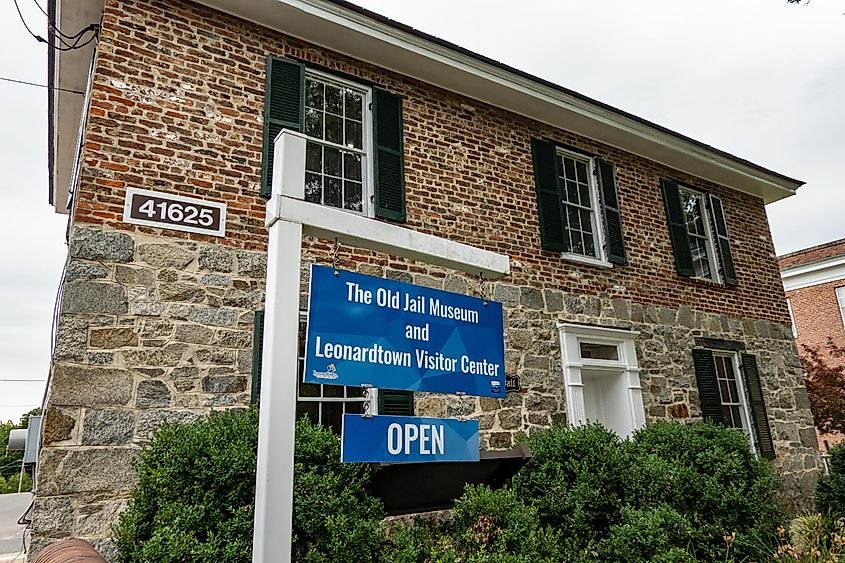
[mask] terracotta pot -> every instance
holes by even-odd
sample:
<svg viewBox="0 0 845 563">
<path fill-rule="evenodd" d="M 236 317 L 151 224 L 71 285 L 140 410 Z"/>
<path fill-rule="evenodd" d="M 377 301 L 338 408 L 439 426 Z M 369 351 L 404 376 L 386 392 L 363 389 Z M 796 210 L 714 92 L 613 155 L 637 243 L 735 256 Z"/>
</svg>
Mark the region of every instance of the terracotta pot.
<svg viewBox="0 0 845 563">
<path fill-rule="evenodd" d="M 106 563 L 105 559 L 89 544 L 83 540 L 75 539 L 68 539 L 53 543 L 41 550 L 33 563 Z"/>
</svg>

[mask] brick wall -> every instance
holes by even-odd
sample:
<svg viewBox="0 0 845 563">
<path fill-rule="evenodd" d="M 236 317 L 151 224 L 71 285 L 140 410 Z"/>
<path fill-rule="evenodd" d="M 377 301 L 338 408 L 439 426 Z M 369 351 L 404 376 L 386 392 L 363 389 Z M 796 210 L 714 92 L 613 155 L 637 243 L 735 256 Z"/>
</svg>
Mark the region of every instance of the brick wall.
<svg viewBox="0 0 845 563">
<path fill-rule="evenodd" d="M 845 328 L 835 291 L 837 287 L 845 286 L 845 279 L 789 291 L 786 294 L 791 304 L 797 332 L 797 342 L 801 351 L 804 345 L 812 347 L 824 347 L 830 337 L 839 346 L 845 346 Z M 834 361 L 845 365 L 845 359 L 830 358 Z"/>
<path fill-rule="evenodd" d="M 809 263 L 845 254 L 845 239 L 841 239 L 783 255 L 778 258 L 778 267 L 782 269 Z"/>
<path fill-rule="evenodd" d="M 269 53 L 294 58 L 381 85 L 405 97 L 404 112 L 408 226 L 512 256 L 514 282 L 601 295 L 606 294 L 672 307 L 689 304 L 711 312 L 789 322 L 762 200 L 712 184 L 618 150 L 458 96 L 189 3 L 152 1 L 111 2 L 106 4 L 82 174 L 74 221 L 151 234 L 156 230 L 119 223 L 125 187 L 136 186 L 225 201 L 229 207 L 227 237 L 219 241 L 195 234 L 172 234 L 187 239 L 253 249 L 264 249 L 263 200 L 259 196 L 265 56 Z M 541 251 L 529 139 L 543 135 L 600 155 L 616 165 L 629 266 L 610 270 L 561 261 L 557 253 Z M 740 287 L 731 290 L 708 282 L 680 278 L 676 275 L 658 180 L 667 175 L 714 193 L 723 199 Z M 390 265 L 402 269 L 412 267 L 390 259 Z"/>
</svg>

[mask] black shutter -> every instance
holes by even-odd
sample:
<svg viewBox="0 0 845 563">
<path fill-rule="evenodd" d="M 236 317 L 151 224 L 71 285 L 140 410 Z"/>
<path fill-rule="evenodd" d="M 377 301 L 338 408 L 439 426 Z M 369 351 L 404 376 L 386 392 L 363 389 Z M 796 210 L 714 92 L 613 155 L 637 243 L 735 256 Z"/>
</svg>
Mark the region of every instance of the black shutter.
<svg viewBox="0 0 845 563">
<path fill-rule="evenodd" d="M 721 399 L 713 354 L 709 350 L 701 349 L 693 349 L 692 353 L 702 415 L 705 420 L 709 420 L 719 424 L 723 423 Z"/>
<path fill-rule="evenodd" d="M 596 173 L 602 198 L 602 206 L 604 221 L 607 260 L 612 263 L 622 265 L 627 265 L 621 216 L 619 208 L 614 169 L 612 164 L 599 158 L 595 158 L 596 168 Z"/>
<path fill-rule="evenodd" d="M 738 285 L 736 277 L 730 242 L 721 199 L 711 194 L 710 197 L 710 207 L 713 223 L 714 224 L 717 238 L 717 244 L 722 267 L 722 274 L 723 280 L 726 285 L 734 286 Z"/>
<path fill-rule="evenodd" d="M 375 198 L 375 216 L 401 222 L 406 221 L 404 171 L 403 136 L 402 97 L 374 87 L 373 92 L 373 103 L 375 162 L 374 194 Z"/>
<path fill-rule="evenodd" d="M 558 159 L 555 144 L 538 139 L 532 139 L 531 144 L 541 237 L 541 247 L 545 250 L 567 252 L 571 250 L 571 244 L 567 230 L 566 215 L 563 208 L 559 187 Z"/>
<path fill-rule="evenodd" d="M 665 207 L 677 273 L 684 277 L 693 277 L 695 273 L 693 265 L 690 244 L 688 237 L 684 213 L 682 207 L 679 186 L 674 181 L 663 179 L 662 185 Z"/>
<path fill-rule="evenodd" d="M 304 66 L 300 63 L 268 55 L 266 72 L 264 126 L 261 195 L 269 197 L 271 193 L 271 187 L 273 163 L 273 147 L 276 136 L 283 128 L 301 132 L 304 119 Z"/>
<path fill-rule="evenodd" d="M 252 374 L 251 399 L 251 404 L 257 404 L 259 399 L 261 374 L 263 361 L 263 337 L 265 312 L 262 310 L 254 312 L 253 341 Z"/>
<path fill-rule="evenodd" d="M 383 415 L 410 416 L 414 416 L 414 405 L 413 392 L 396 390 L 379 389 L 379 407 L 378 414 Z"/>
<path fill-rule="evenodd" d="M 757 444 L 760 455 L 768 459 L 774 459 L 775 455 L 772 437 L 763 396 L 758 368 L 755 356 L 743 353 L 741 356 L 743 372 L 752 417 L 757 437 Z"/>
</svg>

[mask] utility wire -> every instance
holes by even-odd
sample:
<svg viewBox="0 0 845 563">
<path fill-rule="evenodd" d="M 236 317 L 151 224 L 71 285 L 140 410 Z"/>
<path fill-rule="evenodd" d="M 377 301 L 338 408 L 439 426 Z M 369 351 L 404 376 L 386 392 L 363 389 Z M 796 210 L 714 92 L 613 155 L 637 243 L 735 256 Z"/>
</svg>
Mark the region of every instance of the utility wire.
<svg viewBox="0 0 845 563">
<path fill-rule="evenodd" d="M 0 382 L 44 382 L 47 380 L 43 379 L 22 379 L 2 378 L 4 379 L 0 379 Z"/>
<path fill-rule="evenodd" d="M 35 34 L 26 22 L 19 7 L 18 0 L 13 0 L 17 12 L 21 21 L 28 33 L 40 43 L 44 43 L 56 50 L 61 51 L 68 51 L 82 48 L 86 46 L 96 39 L 99 31 L 99 24 L 92 24 L 73 36 L 69 36 L 63 33 L 48 19 L 48 27 L 56 31 L 60 36 L 53 36 L 66 46 L 60 46 L 52 45 L 45 39 L 39 35 Z M 79 44 L 85 33 L 90 31 L 94 33 L 86 42 Z M 74 40 L 73 44 L 68 43 L 61 37 Z"/>
<path fill-rule="evenodd" d="M 45 85 L 31 82 L 13 79 L 5 77 L 0 77 L 0 81 L 4 81 L 14 83 L 33 86 L 43 88 L 49 88 Z M 82 95 L 86 94 L 81 91 L 68 89 L 57 87 L 53 87 L 53 90 L 57 90 Z"/>
</svg>

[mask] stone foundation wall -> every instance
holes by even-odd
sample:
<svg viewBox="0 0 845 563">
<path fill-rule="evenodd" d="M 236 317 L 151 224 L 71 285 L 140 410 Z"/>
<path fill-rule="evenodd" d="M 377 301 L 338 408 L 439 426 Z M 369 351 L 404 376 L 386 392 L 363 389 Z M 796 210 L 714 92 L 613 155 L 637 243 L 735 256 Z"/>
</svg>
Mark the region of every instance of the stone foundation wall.
<svg viewBox="0 0 845 563">
<path fill-rule="evenodd" d="M 250 398 L 254 311 L 262 309 L 266 254 L 174 239 L 77 226 L 72 235 L 45 426 L 33 526 L 33 554 L 53 538 L 80 536 L 109 551 L 109 527 L 124 506 L 134 479 L 130 463 L 161 421 L 189 421 L 213 409 L 248 405 Z M 647 421 L 667 419 L 685 422 L 699 419 L 698 399 L 690 351 L 697 336 L 741 341 L 757 357 L 777 453 L 775 464 L 784 474 L 783 499 L 793 507 L 807 507 L 812 494 L 817 466 L 815 435 L 800 365 L 789 326 L 697 311 L 687 306 L 673 309 L 616 298 L 591 296 L 554 289 L 487 282 L 484 291 L 505 306 L 506 373 L 519 376 L 522 389 L 503 400 L 422 394 L 416 399 L 417 414 L 432 416 L 468 416 L 479 419 L 484 449 L 509 448 L 518 434 L 567 420 L 557 322 L 573 322 L 639 330 L 636 341 Z M 376 261 L 358 261 L 353 251 L 340 251 L 341 268 L 470 295 L 479 291 L 478 280 L 414 263 L 399 271 Z M 326 258 L 308 249 L 306 259 L 326 263 Z M 307 267 L 303 267 L 303 287 L 307 287 Z"/>
<path fill-rule="evenodd" d="M 96 546 L 110 553 L 110 526 L 124 506 L 135 477 L 131 465 L 141 446 L 164 420 L 187 422 L 213 409 L 249 405 L 254 311 L 262 307 L 266 261 L 265 253 L 114 231 L 77 227 L 72 234 L 65 279 L 39 468 L 34 515 L 32 555 L 52 539 L 73 536 L 93 540 Z"/>
</svg>

